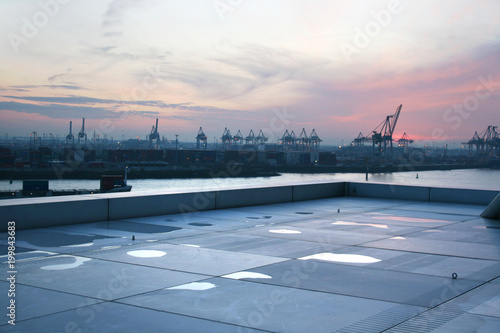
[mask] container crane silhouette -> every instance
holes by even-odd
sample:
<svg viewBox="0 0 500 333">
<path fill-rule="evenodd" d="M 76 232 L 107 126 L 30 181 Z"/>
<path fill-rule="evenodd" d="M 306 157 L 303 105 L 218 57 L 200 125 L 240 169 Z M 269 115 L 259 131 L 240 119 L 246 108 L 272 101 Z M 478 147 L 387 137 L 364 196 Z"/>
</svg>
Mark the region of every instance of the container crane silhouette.
<svg viewBox="0 0 500 333">
<path fill-rule="evenodd" d="M 80 139 L 84 139 L 85 145 L 87 142 L 87 134 L 85 130 L 85 118 L 82 118 L 82 127 L 79 133 L 78 134 L 78 143 L 80 143 Z"/>
<path fill-rule="evenodd" d="M 476 131 L 473 137 L 467 142 L 465 143 L 469 145 L 469 150 L 471 153 L 474 145 L 476 148 L 476 158 L 480 158 L 480 156 L 489 157 L 496 157 L 500 148 L 500 134 L 498 131 L 498 126 L 489 125 L 487 129 L 480 133 L 480 134 Z"/>
<path fill-rule="evenodd" d="M 196 137 L 196 149 L 206 149 L 207 147 L 207 137 L 203 131 L 201 126 Z"/>
<path fill-rule="evenodd" d="M 226 127 L 221 138 L 222 142 L 223 149 L 226 150 L 231 148 L 233 141 L 233 137 L 231 134 L 230 130 Z"/>
<path fill-rule="evenodd" d="M 395 114 L 390 115 L 386 116 L 386 118 L 372 131 L 371 135 L 363 136 L 361 132 L 353 141 L 355 146 L 362 146 L 364 142 L 372 141 L 372 145 L 373 157 L 379 157 L 383 154 L 385 163 L 392 162 L 393 152 L 393 134 L 403 105 L 397 107 Z"/>
<path fill-rule="evenodd" d="M 393 144 L 392 146 L 393 140 L 392 138 L 402 106 L 401 104 L 396 110 L 396 112 L 392 115 L 387 116 L 386 119 L 373 130 L 372 138 L 372 142 L 374 151 L 378 156 L 383 150 L 384 154 L 384 158 L 385 162 L 388 162 L 388 156 L 392 162 Z M 388 155 L 387 149 L 388 143 L 390 146 L 389 157 Z M 380 128 L 379 132 L 376 130 Z"/>
<path fill-rule="evenodd" d="M 250 130 L 249 134 L 245 139 L 246 146 L 247 145 L 255 145 L 255 140 L 256 138 L 254 133 L 253 130 Z"/>
<path fill-rule="evenodd" d="M 233 140 L 235 147 L 241 147 L 241 146 L 243 143 L 244 138 L 240 130 L 239 129 L 237 133 L 233 138 Z"/>
<path fill-rule="evenodd" d="M 70 121 L 69 126 L 69 133 L 66 137 L 66 143 L 69 143 L 71 141 L 74 145 L 74 136 L 72 132 L 72 121 Z"/>
<path fill-rule="evenodd" d="M 152 127 L 151 131 L 149 135 L 150 146 L 153 146 L 153 139 L 154 141 L 155 139 L 157 146 L 160 140 L 160 136 L 158 130 L 158 117 L 156 120 L 156 125 Z"/>
</svg>

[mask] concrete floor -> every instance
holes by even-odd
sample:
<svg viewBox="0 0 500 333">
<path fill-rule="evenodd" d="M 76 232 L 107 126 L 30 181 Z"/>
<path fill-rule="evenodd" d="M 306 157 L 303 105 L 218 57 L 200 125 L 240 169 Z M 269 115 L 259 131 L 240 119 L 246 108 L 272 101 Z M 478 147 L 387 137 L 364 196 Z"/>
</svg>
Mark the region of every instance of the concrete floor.
<svg viewBox="0 0 500 333">
<path fill-rule="evenodd" d="M 8 325 L 8 316 L 0 315 L 0 331 L 5 332 L 389 332 L 497 332 L 500 325 L 500 222 L 479 218 L 484 206 L 342 197 L 311 201 L 142 218 L 20 231 L 16 235 L 16 326 Z M 0 283 L 0 306 L 5 312 L 9 303 L 6 256 L 2 256 Z M 7 252 L 7 234 L 2 233 L 0 245 L 3 254 Z"/>
</svg>

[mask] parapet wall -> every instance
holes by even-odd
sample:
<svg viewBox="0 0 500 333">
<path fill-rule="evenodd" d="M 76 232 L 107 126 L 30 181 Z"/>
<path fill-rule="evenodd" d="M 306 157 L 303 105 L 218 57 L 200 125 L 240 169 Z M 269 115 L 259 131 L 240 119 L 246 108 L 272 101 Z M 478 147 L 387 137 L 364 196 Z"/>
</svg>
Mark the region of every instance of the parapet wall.
<svg viewBox="0 0 500 333">
<path fill-rule="evenodd" d="M 457 203 L 487 205 L 494 199 L 499 191 L 444 188 L 367 183 L 345 182 L 300 183 L 301 184 L 222 189 L 218 188 L 203 190 L 199 192 L 139 193 L 124 193 L 69 196 L 0 200 L 0 231 L 6 231 L 8 221 L 15 221 L 17 230 L 131 218 L 201 211 L 268 204 L 292 202 L 345 196 L 422 201 L 448 202 Z"/>
</svg>

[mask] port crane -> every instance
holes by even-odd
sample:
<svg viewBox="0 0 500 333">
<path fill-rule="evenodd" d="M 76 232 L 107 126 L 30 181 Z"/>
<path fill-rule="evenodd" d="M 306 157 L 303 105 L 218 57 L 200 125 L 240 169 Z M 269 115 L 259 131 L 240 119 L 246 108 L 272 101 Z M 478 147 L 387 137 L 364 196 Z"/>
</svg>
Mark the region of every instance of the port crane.
<svg viewBox="0 0 500 333">
<path fill-rule="evenodd" d="M 246 145 L 255 145 L 255 135 L 253 131 L 254 130 L 250 130 L 249 134 L 245 139 L 245 141 Z"/>
<path fill-rule="evenodd" d="M 498 131 L 498 126 L 489 125 L 487 129 L 480 133 L 480 134 L 476 131 L 472 138 L 467 142 L 463 144 L 469 144 L 469 149 L 471 152 L 474 145 L 476 148 L 476 157 L 479 157 L 479 155 L 485 155 L 491 157 L 496 157 L 500 149 L 500 134 Z"/>
<path fill-rule="evenodd" d="M 70 121 L 69 126 L 69 133 L 66 137 L 66 143 L 69 143 L 71 141 L 73 145 L 74 143 L 74 136 L 72 132 L 72 121 Z"/>
<path fill-rule="evenodd" d="M 31 137 L 33 137 L 33 149 L 35 150 L 39 148 L 40 146 L 40 139 L 36 131 L 35 131 L 30 134 L 30 149 L 31 147 Z"/>
<path fill-rule="evenodd" d="M 398 146 L 402 147 L 406 147 L 410 144 L 414 142 L 414 140 L 409 137 L 405 131 L 403 135 L 398 141 Z"/>
<path fill-rule="evenodd" d="M 240 130 L 238 130 L 237 134 L 233 137 L 233 141 L 236 147 L 241 147 L 242 144 L 244 139 Z"/>
<path fill-rule="evenodd" d="M 409 152 L 408 151 L 409 145 L 413 143 L 415 141 L 409 137 L 405 131 L 403 135 L 397 142 L 399 147 L 403 147 L 405 153 Z"/>
<path fill-rule="evenodd" d="M 202 127 L 200 127 L 199 131 L 196 137 L 196 148 L 199 149 L 206 149 L 207 147 L 207 137 L 203 131 Z"/>
<path fill-rule="evenodd" d="M 302 130 L 302 131 L 296 141 L 299 147 L 302 147 L 302 151 L 309 151 L 311 142 L 310 137 L 309 138 L 306 132 L 304 127 Z"/>
<path fill-rule="evenodd" d="M 259 133 L 255 139 L 255 143 L 258 145 L 264 145 L 268 140 L 268 139 L 264 134 L 262 130 L 261 129 Z"/>
<path fill-rule="evenodd" d="M 156 144 L 157 146 L 160 140 L 160 136 L 158 130 L 158 117 L 156 120 L 156 125 L 152 127 L 151 131 L 149 135 L 150 146 L 153 146 L 153 140 L 157 141 L 156 142 Z"/>
<path fill-rule="evenodd" d="M 233 137 L 231 134 L 230 130 L 226 127 L 221 138 L 223 147 L 223 149 L 230 149 L 232 145 L 233 141 Z"/>
<path fill-rule="evenodd" d="M 319 137 L 316 132 L 315 129 L 313 129 L 310 136 L 309 135 L 309 139 L 311 146 L 314 150 L 318 150 L 319 148 L 320 142 L 324 141 L 323 140 L 319 138 Z"/>
<path fill-rule="evenodd" d="M 82 118 L 82 127 L 79 133 L 78 134 L 78 143 L 80 143 L 80 139 L 84 139 L 85 145 L 87 142 L 87 134 L 85 128 L 85 118 Z"/>
<path fill-rule="evenodd" d="M 383 154 L 385 163 L 392 162 L 393 152 L 393 134 L 403 105 L 399 105 L 396 110 L 394 114 L 386 116 L 386 118 L 372 131 L 371 135 L 364 136 L 361 132 L 353 141 L 354 146 L 362 146 L 364 142 L 371 141 L 372 145 L 373 157 L 379 157 Z"/>
<path fill-rule="evenodd" d="M 282 144 L 284 149 L 284 151 L 294 150 L 296 141 L 297 143 L 297 138 L 293 130 L 290 132 L 286 129 L 283 135 L 279 140 L 280 144 Z"/>
<path fill-rule="evenodd" d="M 303 151 L 307 151 L 318 150 L 320 142 L 323 141 L 319 137 L 314 128 L 308 137 L 304 127 L 299 135 L 296 139 L 293 130 L 287 137 L 286 131 L 282 139 L 288 142 L 292 142 L 293 138 L 295 138 L 295 144 L 297 147 L 301 147 Z"/>
</svg>

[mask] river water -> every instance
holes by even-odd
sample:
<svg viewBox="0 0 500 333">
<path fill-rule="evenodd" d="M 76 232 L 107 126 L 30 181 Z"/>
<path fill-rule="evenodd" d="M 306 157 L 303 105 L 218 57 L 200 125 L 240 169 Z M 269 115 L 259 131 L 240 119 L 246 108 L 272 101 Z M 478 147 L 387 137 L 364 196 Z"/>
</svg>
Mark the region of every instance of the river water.
<svg viewBox="0 0 500 333">
<path fill-rule="evenodd" d="M 430 171 L 369 174 L 366 181 L 365 174 L 355 173 L 333 173 L 311 174 L 300 174 L 286 173 L 275 177 L 229 178 L 185 179 L 129 179 L 128 184 L 133 186 L 132 192 L 152 191 L 201 189 L 217 187 L 221 188 L 229 186 L 276 185 L 312 181 L 346 181 L 368 182 L 426 186 L 479 189 L 500 190 L 500 170 L 482 169 L 466 169 L 462 170 Z M 53 190 L 86 189 L 99 189 L 99 180 L 49 180 L 49 188 Z M 22 181 L 15 181 L 11 184 L 6 180 L 0 180 L 0 190 L 22 190 Z"/>
</svg>

